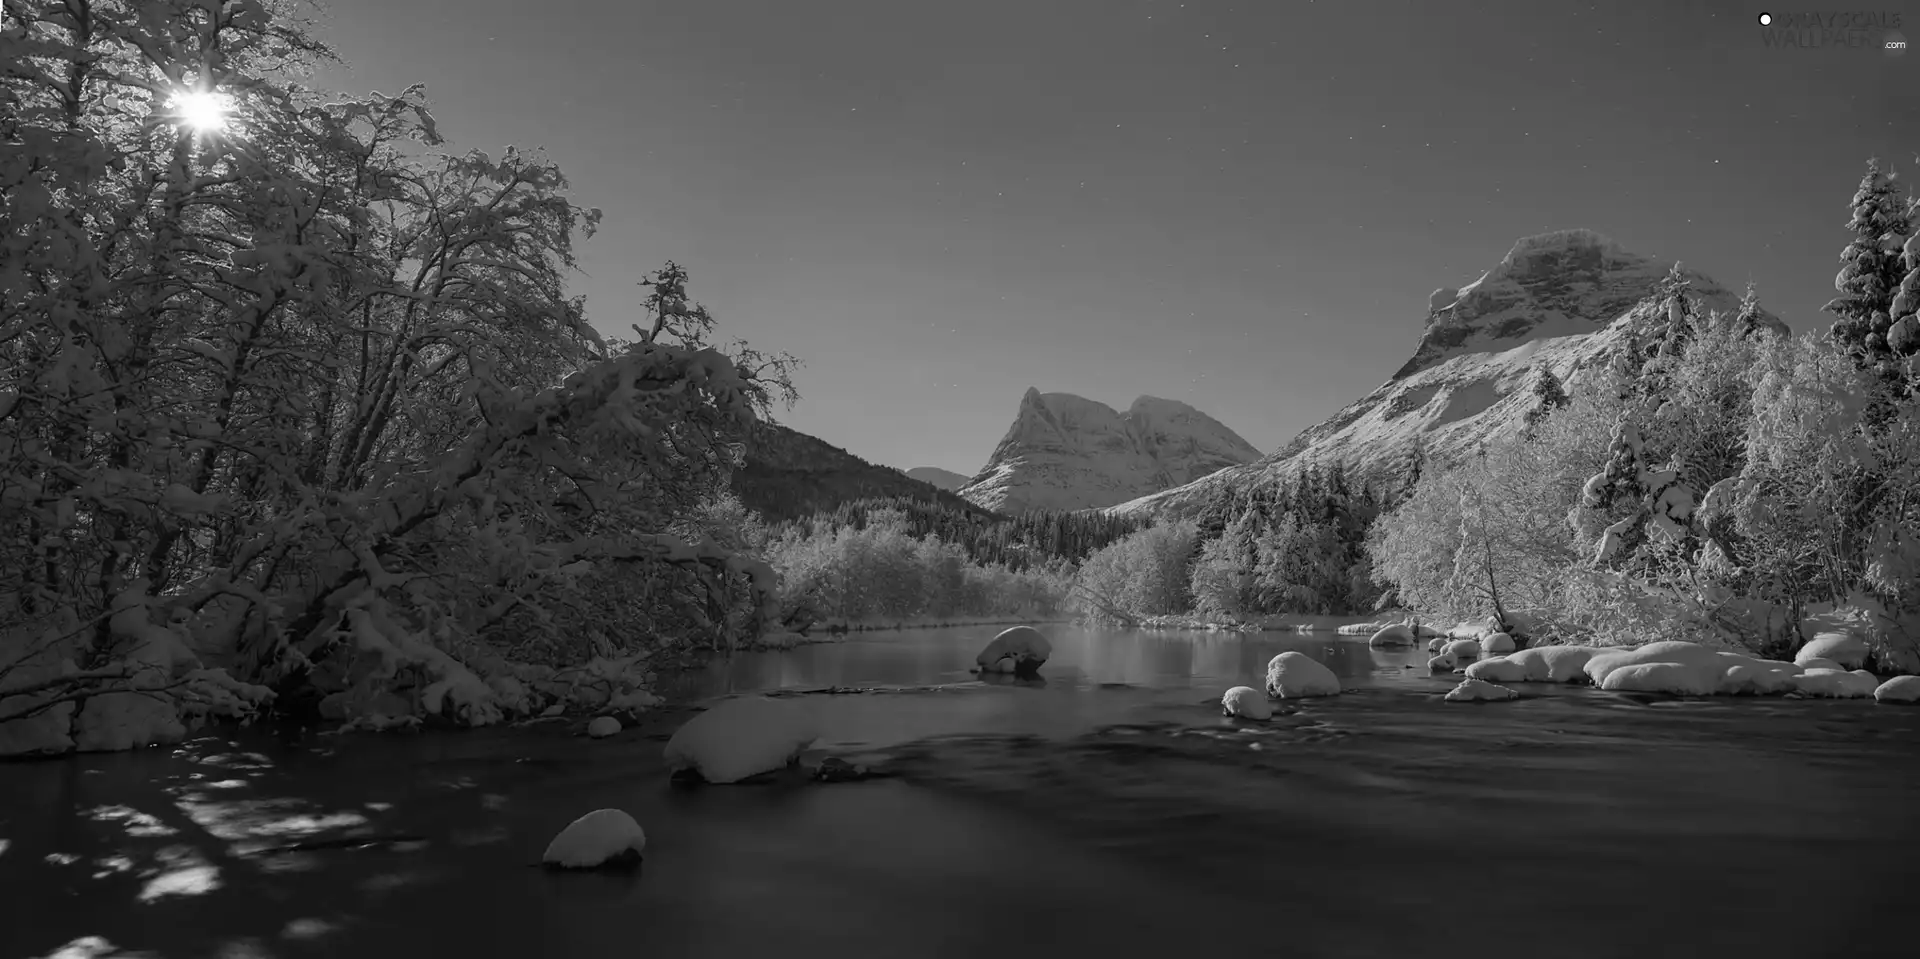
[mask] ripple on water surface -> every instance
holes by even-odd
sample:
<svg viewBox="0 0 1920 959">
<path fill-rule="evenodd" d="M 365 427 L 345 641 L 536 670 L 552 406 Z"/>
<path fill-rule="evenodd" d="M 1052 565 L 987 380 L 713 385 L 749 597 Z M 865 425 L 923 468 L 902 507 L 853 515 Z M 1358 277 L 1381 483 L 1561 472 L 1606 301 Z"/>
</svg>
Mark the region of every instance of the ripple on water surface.
<svg viewBox="0 0 1920 959">
<path fill-rule="evenodd" d="M 659 747 L 685 713 L 668 710 L 609 740 L 585 740 L 554 724 L 419 736 L 208 737 L 177 749 L 0 767 L 0 887 L 9 891 L 0 955 L 43 955 L 86 936 L 159 955 L 726 955 L 769 948 L 871 955 L 1055 954 L 1065 947 L 1134 956 L 1246 943 L 1306 956 L 1478 955 L 1485 941 L 1553 956 L 1675 955 L 1832 956 L 1907 955 L 1889 922 L 1910 925 L 1920 711 L 1855 702 L 1671 701 L 1549 686 L 1516 703 L 1441 704 L 1453 680 L 1403 668 L 1422 655 L 1318 635 L 1096 634 L 1061 629 L 1043 682 L 980 682 L 964 671 L 991 628 L 861 636 L 847 643 L 739 657 L 677 682 L 691 697 L 780 689 L 820 715 L 825 749 L 875 762 L 892 776 L 868 782 L 684 789 L 667 785 Z M 590 808 L 627 809 L 649 832 L 647 863 L 636 876 L 555 876 L 530 867 L 554 832 Z M 1258 679 L 1268 658 L 1294 648 L 1327 662 L 1350 688 L 1341 697 L 1288 702 L 1264 724 L 1219 717 L 1219 691 Z M 1818 907 L 1781 908 L 1815 887 Z"/>
</svg>

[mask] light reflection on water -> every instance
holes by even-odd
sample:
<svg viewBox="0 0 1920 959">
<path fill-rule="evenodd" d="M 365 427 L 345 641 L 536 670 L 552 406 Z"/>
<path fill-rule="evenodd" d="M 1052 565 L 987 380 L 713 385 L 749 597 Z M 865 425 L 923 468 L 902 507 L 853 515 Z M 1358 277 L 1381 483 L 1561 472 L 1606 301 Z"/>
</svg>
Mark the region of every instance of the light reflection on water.
<svg viewBox="0 0 1920 959">
<path fill-rule="evenodd" d="M 829 687 L 917 687 L 888 693 L 794 696 L 822 720 L 825 747 L 870 757 L 905 777 L 858 784 L 669 789 L 657 758 L 673 718 L 596 742 L 554 723 L 471 732 L 280 740 L 262 730 L 206 738 L 175 749 L 0 767 L 0 826 L 12 844 L 0 858 L 10 920 L 0 924 L 0 955 L 103 954 L 101 943 L 166 955 L 730 955 L 767 948 L 872 955 L 1054 954 L 1063 928 L 1077 948 L 1132 955 L 1237 945 L 1333 956 L 1446 954 L 1464 901 L 1505 947 L 1564 957 L 1634 955 L 1649 938 L 1686 955 L 1887 956 L 1873 933 L 1920 878 L 1912 857 L 1920 712 L 1865 703 L 1731 700 L 1669 704 L 1553 686 L 1515 703 L 1455 706 L 1438 700 L 1457 678 L 1427 675 L 1424 650 L 1368 650 L 1364 640 L 1319 634 L 1100 633 L 1049 626 L 1056 650 L 1041 683 L 979 683 L 965 668 L 998 627 L 855 635 L 848 642 L 738 657 L 669 682 L 683 696 Z M 605 805 L 630 810 L 649 831 L 648 861 L 638 877 L 554 876 L 528 867 L 560 825 Z M 1349 690 L 1338 698 L 1288 703 L 1271 724 L 1224 720 L 1215 705 L 1227 685 L 1258 685 L 1267 659 L 1292 648 L 1329 663 Z M 1632 935 L 1620 940 L 1589 912 L 1591 902 L 1630 904 Z M 1775 910 L 1769 903 L 1812 882 L 1823 890 L 1819 910 Z"/>
</svg>

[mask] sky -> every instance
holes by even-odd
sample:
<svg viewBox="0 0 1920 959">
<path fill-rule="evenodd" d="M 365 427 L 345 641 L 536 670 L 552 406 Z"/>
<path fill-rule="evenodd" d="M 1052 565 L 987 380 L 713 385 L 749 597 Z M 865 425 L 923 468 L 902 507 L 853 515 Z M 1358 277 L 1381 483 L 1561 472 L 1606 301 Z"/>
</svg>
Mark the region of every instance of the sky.
<svg viewBox="0 0 1920 959">
<path fill-rule="evenodd" d="M 336 90 L 389 92 L 424 82 L 442 132 L 459 148 L 541 147 L 568 172 L 577 202 L 604 210 L 602 229 L 582 246 L 577 290 L 600 331 L 620 335 L 638 320 L 639 276 L 672 258 L 690 271 L 689 292 L 719 320 L 719 334 L 799 356 L 799 403 L 776 418 L 879 464 L 977 472 L 1010 425 L 1026 388 L 1073 393 L 1123 409 L 1142 393 L 1188 402 L 1269 452 L 1385 381 L 1415 349 L 1431 290 L 1472 282 L 1523 236 L 1572 226 L 1599 230 L 1636 252 L 1681 261 L 1735 289 L 1756 281 L 1763 304 L 1799 331 L 1823 329 L 1852 193 L 1871 155 L 1906 171 L 1920 165 L 1920 52 L 1768 46 L 1754 5 L 1686 0 L 1289 0 L 319 0 L 323 36 L 351 66 L 323 79 Z M 1899 15 L 1902 32 L 1920 38 L 1920 2 L 1878 3 L 1863 11 Z"/>
</svg>

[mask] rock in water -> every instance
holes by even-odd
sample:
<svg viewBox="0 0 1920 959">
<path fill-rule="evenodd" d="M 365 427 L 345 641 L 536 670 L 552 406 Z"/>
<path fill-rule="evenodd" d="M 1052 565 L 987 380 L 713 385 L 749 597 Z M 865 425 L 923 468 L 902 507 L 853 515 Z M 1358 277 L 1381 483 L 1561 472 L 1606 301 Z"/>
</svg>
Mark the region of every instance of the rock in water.
<svg viewBox="0 0 1920 959">
<path fill-rule="evenodd" d="M 600 716 L 592 720 L 587 727 L 587 734 L 593 738 L 603 738 L 615 735 L 621 731 L 622 727 L 617 718 L 610 716 Z"/>
<path fill-rule="evenodd" d="M 1272 707 L 1265 693 L 1246 686 L 1239 686 L 1228 690 L 1222 697 L 1221 706 L 1224 713 L 1229 716 L 1260 720 L 1270 719 L 1272 715 Z"/>
<path fill-rule="evenodd" d="M 1468 678 L 1444 696 L 1444 700 L 1450 702 L 1485 702 L 1511 700 L 1519 697 L 1519 693 L 1515 690 L 1478 679 Z"/>
<path fill-rule="evenodd" d="M 998 665 L 1003 661 L 1011 659 L 1013 664 L 1012 672 L 1027 674 L 1035 673 L 1051 656 L 1051 643 L 1040 633 L 1031 627 L 1017 626 L 1005 630 L 995 637 L 976 658 L 977 668 L 983 671 L 1007 671 Z"/>
<path fill-rule="evenodd" d="M 1795 653 L 1795 662 L 1804 665 L 1810 659 L 1824 659 L 1832 661 L 1849 670 L 1859 669 L 1863 665 L 1869 651 L 1867 643 L 1849 632 L 1834 631 L 1818 633 Z"/>
<path fill-rule="evenodd" d="M 1504 632 L 1495 632 L 1482 637 L 1479 642 L 1483 655 L 1495 655 L 1513 652 L 1515 648 L 1515 644 L 1510 635 Z"/>
<path fill-rule="evenodd" d="M 1412 628 L 1405 624 L 1395 624 L 1383 628 L 1374 634 L 1369 641 L 1369 647 L 1389 647 L 1412 646 L 1416 644 L 1416 637 Z"/>
<path fill-rule="evenodd" d="M 1326 666 L 1300 652 L 1288 651 L 1275 656 L 1268 664 L 1266 683 L 1268 693 L 1277 698 L 1296 698 L 1335 695 L 1342 691 L 1338 677 Z"/>
<path fill-rule="evenodd" d="M 1879 685 L 1873 692 L 1874 699 L 1881 703 L 1920 703 L 1920 676 L 1907 675 L 1894 677 Z"/>
<path fill-rule="evenodd" d="M 618 809 L 599 809 L 578 818 L 561 831 L 551 842 L 543 855 L 543 864 L 551 868 L 584 869 L 630 866 L 639 863 L 646 843 L 644 831 L 630 815 Z"/>
<path fill-rule="evenodd" d="M 692 770 L 709 783 L 725 784 L 788 767 L 820 735 L 811 712 L 804 703 L 780 701 L 758 696 L 727 700 L 700 714 L 678 729 L 666 745 L 664 756 L 671 771 Z"/>
</svg>

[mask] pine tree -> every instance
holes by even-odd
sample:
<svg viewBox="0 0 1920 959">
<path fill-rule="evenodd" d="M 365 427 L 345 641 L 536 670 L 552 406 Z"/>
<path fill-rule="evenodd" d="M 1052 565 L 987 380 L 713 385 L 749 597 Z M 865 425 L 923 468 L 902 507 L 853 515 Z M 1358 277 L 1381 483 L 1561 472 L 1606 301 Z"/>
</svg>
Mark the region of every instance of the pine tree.
<svg viewBox="0 0 1920 959">
<path fill-rule="evenodd" d="M 1568 406 L 1571 401 L 1560 380 L 1546 364 L 1537 367 L 1531 390 L 1537 404 L 1524 415 L 1525 426 L 1530 429 L 1536 426 L 1554 411 Z"/>
<path fill-rule="evenodd" d="M 1889 313 L 1893 320 L 1888 333 L 1888 345 L 1895 354 L 1909 357 L 1920 352 L 1920 306 L 1920 229 L 1915 229 L 1906 240 L 1901 258 L 1901 265 L 1904 275 L 1890 303 Z M 1909 201 L 1907 212 L 1910 226 L 1920 219 L 1920 196 Z"/>
<path fill-rule="evenodd" d="M 1763 328 L 1762 319 L 1763 312 L 1760 306 L 1755 284 L 1749 281 L 1740 300 L 1733 321 L 1742 337 L 1752 336 Z"/>
<path fill-rule="evenodd" d="M 1841 254 L 1842 268 L 1836 276 L 1835 287 L 1840 294 L 1823 308 L 1837 316 L 1829 335 L 1864 366 L 1875 367 L 1892 358 L 1888 337 L 1894 319 L 1890 316 L 1896 291 L 1902 288 L 1905 275 L 1899 241 L 1912 232 L 1912 212 L 1901 203 L 1902 186 L 1893 175 L 1883 172 L 1877 158 L 1869 161 L 1868 169 L 1854 197 L 1848 229 L 1856 235 Z"/>
</svg>

